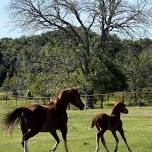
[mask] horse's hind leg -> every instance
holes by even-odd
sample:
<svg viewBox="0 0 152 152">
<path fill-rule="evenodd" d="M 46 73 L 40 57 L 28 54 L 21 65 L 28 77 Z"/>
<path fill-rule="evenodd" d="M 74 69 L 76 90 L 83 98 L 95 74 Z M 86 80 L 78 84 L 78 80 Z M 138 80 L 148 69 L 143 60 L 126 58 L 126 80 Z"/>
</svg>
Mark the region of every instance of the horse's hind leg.
<svg viewBox="0 0 152 152">
<path fill-rule="evenodd" d="M 55 152 L 60 141 L 60 140 L 56 132 L 57 131 L 52 131 L 50 132 L 56 141 L 55 145 L 53 147 L 50 151 L 51 152 Z"/>
<path fill-rule="evenodd" d="M 112 133 L 116 141 L 116 143 L 115 147 L 114 152 L 117 152 L 118 148 L 118 146 L 119 140 L 117 136 L 116 131 L 112 131 Z"/>
<path fill-rule="evenodd" d="M 96 152 L 100 151 L 99 150 L 99 141 L 100 137 L 98 133 L 97 132 L 96 139 Z"/>
<path fill-rule="evenodd" d="M 21 128 L 22 133 L 23 137 L 25 133 L 26 134 L 28 131 L 28 127 L 27 129 L 26 124 L 23 118 L 20 125 L 21 125 Z M 21 141 L 21 143 L 24 149 L 24 141 L 22 136 L 22 143 Z"/>
<path fill-rule="evenodd" d="M 99 150 L 99 140 L 101 137 L 101 141 L 107 152 L 109 152 L 109 151 L 106 145 L 103 135 L 106 130 L 103 130 L 103 129 L 97 133 L 97 135 L 96 139 L 97 137 L 96 142 L 96 152 L 100 151 Z"/>
<path fill-rule="evenodd" d="M 108 148 L 107 148 L 103 135 L 101 137 L 101 141 L 105 148 L 107 152 L 109 152 Z"/>
<path fill-rule="evenodd" d="M 127 147 L 129 152 L 133 152 L 132 151 L 129 146 L 125 137 L 123 129 L 119 130 L 119 131 Z"/>
<path fill-rule="evenodd" d="M 30 129 L 32 130 L 29 131 L 23 135 L 24 147 L 24 152 L 30 152 L 28 151 L 28 147 L 27 143 L 28 139 L 32 137 L 38 133 L 40 131 L 34 130 Z"/>
<path fill-rule="evenodd" d="M 28 149 L 27 141 L 22 142 L 24 143 L 24 152 L 29 152 Z"/>
</svg>

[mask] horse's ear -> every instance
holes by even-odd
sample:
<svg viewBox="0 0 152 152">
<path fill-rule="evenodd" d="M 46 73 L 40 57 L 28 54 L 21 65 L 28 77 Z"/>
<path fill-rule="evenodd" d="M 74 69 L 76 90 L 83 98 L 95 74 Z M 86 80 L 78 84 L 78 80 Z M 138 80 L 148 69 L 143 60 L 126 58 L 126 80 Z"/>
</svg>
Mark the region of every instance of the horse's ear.
<svg viewBox="0 0 152 152">
<path fill-rule="evenodd" d="M 123 95 L 120 99 L 119 97 L 119 101 L 122 103 L 124 103 L 124 97 Z"/>
<path fill-rule="evenodd" d="M 77 86 L 77 87 L 72 88 L 76 91 L 78 91 L 79 88 L 81 88 Z"/>
</svg>

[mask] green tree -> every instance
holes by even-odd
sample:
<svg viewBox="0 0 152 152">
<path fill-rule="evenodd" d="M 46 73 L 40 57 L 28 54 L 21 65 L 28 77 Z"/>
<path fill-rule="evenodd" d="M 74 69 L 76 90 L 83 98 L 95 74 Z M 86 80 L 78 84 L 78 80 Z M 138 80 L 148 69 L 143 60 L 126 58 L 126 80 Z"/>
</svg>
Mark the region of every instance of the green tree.
<svg viewBox="0 0 152 152">
<path fill-rule="evenodd" d="M 149 14 L 151 10 L 151 4 L 145 0 L 139 1 L 136 3 L 130 3 L 124 0 L 96 0 L 92 1 L 62 0 L 54 0 L 50 1 L 38 0 L 10 0 L 11 6 L 11 15 L 12 13 L 16 24 L 25 29 L 28 30 L 32 29 L 37 30 L 58 30 L 58 32 L 62 31 L 63 35 L 62 36 L 63 39 L 67 38 L 72 43 L 78 48 L 72 49 L 78 58 L 79 68 L 80 68 L 87 85 L 85 88 L 86 94 L 93 94 L 94 90 L 92 83 L 92 76 L 95 75 L 94 71 L 91 69 L 92 65 L 92 61 L 95 56 L 99 58 L 101 64 L 105 63 L 110 61 L 102 61 L 108 58 L 109 53 L 107 53 L 109 41 L 109 37 L 111 32 L 119 32 L 131 35 L 132 33 L 136 33 L 139 29 L 144 29 L 150 22 Z M 96 45 L 91 44 L 92 38 L 92 34 L 91 30 L 97 33 L 101 33 L 97 37 Z M 115 71 L 110 68 L 108 69 L 113 71 L 114 76 Z M 106 57 L 102 55 L 106 54 Z M 113 63 L 110 65 L 114 65 Z"/>
<path fill-rule="evenodd" d="M 152 65 L 151 63 L 152 55 L 150 50 L 151 48 L 151 43 L 148 44 L 148 46 L 145 40 L 127 41 L 129 40 L 125 41 L 124 42 L 124 49 L 121 53 L 119 57 L 121 58 L 120 61 L 127 78 L 128 79 L 129 89 L 136 91 L 140 91 L 144 88 L 152 86 L 151 85 L 151 69 Z"/>
</svg>

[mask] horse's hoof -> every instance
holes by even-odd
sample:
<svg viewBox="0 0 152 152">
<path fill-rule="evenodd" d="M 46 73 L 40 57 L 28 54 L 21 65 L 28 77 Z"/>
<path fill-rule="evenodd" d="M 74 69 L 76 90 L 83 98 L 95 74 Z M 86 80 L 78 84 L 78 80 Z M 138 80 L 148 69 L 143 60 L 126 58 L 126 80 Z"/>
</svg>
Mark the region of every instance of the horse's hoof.
<svg viewBox="0 0 152 152">
<path fill-rule="evenodd" d="M 130 149 L 128 149 L 128 152 L 132 152 L 132 150 Z"/>
</svg>

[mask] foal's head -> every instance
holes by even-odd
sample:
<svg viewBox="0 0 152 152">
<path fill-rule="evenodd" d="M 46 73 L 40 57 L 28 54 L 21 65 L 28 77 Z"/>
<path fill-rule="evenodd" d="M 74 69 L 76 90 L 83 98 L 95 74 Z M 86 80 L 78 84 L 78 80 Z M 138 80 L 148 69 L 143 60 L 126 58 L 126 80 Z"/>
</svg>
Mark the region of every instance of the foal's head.
<svg viewBox="0 0 152 152">
<path fill-rule="evenodd" d="M 114 106 L 112 110 L 113 115 L 114 114 L 118 113 L 122 113 L 127 114 L 128 112 L 128 108 L 127 110 L 125 103 L 124 105 L 124 100 L 117 102 Z"/>
<path fill-rule="evenodd" d="M 61 92 L 60 99 L 65 100 L 69 103 L 70 103 L 77 107 L 81 110 L 82 110 L 84 109 L 84 105 L 80 97 L 80 94 L 78 92 L 78 88 L 69 88 L 65 89 L 62 93 Z"/>
</svg>

